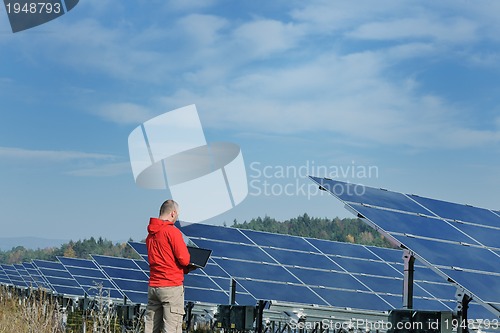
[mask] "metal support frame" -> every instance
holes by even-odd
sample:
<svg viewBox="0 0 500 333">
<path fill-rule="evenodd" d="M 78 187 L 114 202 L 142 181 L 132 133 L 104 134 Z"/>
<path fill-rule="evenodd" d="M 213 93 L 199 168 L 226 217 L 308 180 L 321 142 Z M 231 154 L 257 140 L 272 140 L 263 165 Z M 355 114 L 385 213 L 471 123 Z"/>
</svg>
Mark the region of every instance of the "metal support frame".
<svg viewBox="0 0 500 333">
<path fill-rule="evenodd" d="M 266 306 L 267 301 L 259 300 L 257 304 L 256 322 L 256 332 L 259 333 L 263 333 L 263 317 L 264 309 Z"/>
<path fill-rule="evenodd" d="M 230 298 L 229 302 L 231 305 L 235 305 L 236 303 L 236 281 L 233 277 L 230 282 Z"/>
<path fill-rule="evenodd" d="M 472 297 L 471 297 L 461 289 L 457 289 L 456 295 L 455 296 L 458 302 L 457 309 L 457 315 L 459 320 L 458 322 L 462 324 L 457 326 L 457 333 L 468 333 L 469 331 L 468 316 L 468 312 L 469 304 L 472 300 Z"/>
<path fill-rule="evenodd" d="M 403 250 L 404 269 L 403 292 L 403 309 L 413 309 L 413 296 L 414 274 L 414 266 L 415 258 L 412 252 L 407 249 Z"/>
<path fill-rule="evenodd" d="M 187 302 L 187 303 L 185 306 L 185 316 L 186 328 L 186 332 L 188 332 L 192 324 L 192 320 L 193 316 L 192 310 L 194 306 L 194 303 L 192 302 Z"/>
</svg>

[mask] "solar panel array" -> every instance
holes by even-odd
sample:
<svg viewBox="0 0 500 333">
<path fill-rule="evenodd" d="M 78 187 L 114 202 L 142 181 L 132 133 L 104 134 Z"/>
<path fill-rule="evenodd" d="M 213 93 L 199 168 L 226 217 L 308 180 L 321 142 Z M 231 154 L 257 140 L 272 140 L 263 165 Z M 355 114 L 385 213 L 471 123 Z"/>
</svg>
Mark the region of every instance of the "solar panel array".
<svg viewBox="0 0 500 333">
<path fill-rule="evenodd" d="M 230 304 L 231 280 L 236 281 L 236 303 L 242 305 L 255 305 L 258 300 L 269 300 L 297 304 L 376 311 L 385 311 L 402 307 L 403 273 L 402 250 L 337 242 L 201 224 L 191 224 L 180 228 L 195 246 L 212 249 L 212 255 L 206 267 L 192 272 L 185 277 L 185 301 L 215 304 Z M 149 270 L 145 243 L 128 242 L 142 256 L 142 260 L 96 255 L 92 255 L 92 260 L 58 257 L 58 262 L 38 260 L 20 265 L 2 265 L 0 271 L 0 283 L 24 287 L 32 285 L 44 287 L 58 295 L 77 297 L 86 295 L 92 297 L 97 295 L 95 286 L 100 283 L 108 295 L 115 300 L 125 300 L 129 303 L 147 304 L 147 286 Z M 455 287 L 445 281 L 425 265 L 417 264 L 415 269 L 414 308 L 430 310 L 452 310 L 456 308 Z M 472 303 L 469 318 L 487 318 L 492 314 L 476 304 Z"/>
<path fill-rule="evenodd" d="M 449 280 L 455 283 L 498 318 L 500 314 L 500 213 L 496 211 L 417 196 L 357 185 L 324 178 L 311 177 L 317 184 L 338 198 L 352 211 L 362 217 L 375 228 L 402 246 L 411 250 L 416 257 L 442 277 L 444 281 Z"/>
<path fill-rule="evenodd" d="M 237 303 L 244 304 L 260 299 L 370 310 L 388 310 L 402 307 L 403 273 L 403 252 L 399 250 L 284 235 L 199 224 L 193 224 L 181 228 L 182 232 L 197 246 L 214 250 L 206 269 L 192 272 L 199 275 L 206 275 L 224 289 L 233 277 L 237 282 Z M 415 267 L 414 307 L 419 309 L 436 310 L 452 310 L 456 308 L 455 288 L 424 265 L 420 264 Z M 491 313 L 474 303 L 470 305 L 470 318 L 491 318 Z"/>
</svg>

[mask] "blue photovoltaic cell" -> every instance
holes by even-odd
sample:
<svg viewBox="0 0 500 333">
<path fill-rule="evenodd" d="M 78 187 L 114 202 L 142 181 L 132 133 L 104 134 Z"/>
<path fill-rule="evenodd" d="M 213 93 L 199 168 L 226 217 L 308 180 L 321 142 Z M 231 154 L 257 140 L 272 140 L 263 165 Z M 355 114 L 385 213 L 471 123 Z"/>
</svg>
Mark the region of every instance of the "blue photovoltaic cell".
<svg viewBox="0 0 500 333">
<path fill-rule="evenodd" d="M 414 308 L 419 309 L 424 309 L 432 311 L 448 311 L 453 310 L 454 307 L 455 309 L 455 305 L 454 304 L 452 308 L 449 307 L 444 303 L 435 301 L 435 300 L 419 298 L 415 297 L 413 300 L 413 304 Z"/>
<path fill-rule="evenodd" d="M 314 239 L 307 238 L 307 240 L 321 252 L 325 254 L 345 256 L 348 257 L 370 259 L 376 259 L 378 258 L 374 255 L 364 247 L 360 245 L 345 243 Z"/>
<path fill-rule="evenodd" d="M 196 224 L 191 224 L 180 227 L 180 230 L 185 234 L 190 236 L 188 237 L 204 238 L 211 239 L 214 232 L 218 233 L 217 234 L 217 239 L 221 241 L 240 243 L 247 244 L 251 244 L 253 243 L 238 230 L 238 229 L 226 227 L 220 227 L 198 223 L 194 223 Z"/>
<path fill-rule="evenodd" d="M 47 281 L 51 286 L 56 293 L 64 295 L 79 296 L 84 296 L 85 293 L 83 289 L 70 274 L 64 267 L 61 263 L 42 260 L 33 260 L 33 263 L 41 274 Z"/>
<path fill-rule="evenodd" d="M 148 261 L 148 259 L 146 243 L 134 242 L 129 241 L 128 243 L 142 258 L 146 261 Z"/>
<path fill-rule="evenodd" d="M 128 290 L 127 290 L 125 294 L 130 301 L 135 304 L 147 304 L 148 300 L 148 296 L 147 292 L 139 292 Z"/>
<path fill-rule="evenodd" d="M 48 290 L 53 290 L 52 286 L 43 277 L 36 267 L 31 263 L 24 262 L 22 264 L 33 279 L 36 283 L 39 288 L 44 288 Z"/>
<path fill-rule="evenodd" d="M 0 265 L 0 284 L 8 285 L 12 285 L 13 284 L 11 280 L 10 280 L 8 276 L 2 267 Z"/>
<path fill-rule="evenodd" d="M 500 273 L 499 257 L 487 249 L 428 240 L 395 235 L 394 237 L 402 243 L 420 256 L 427 259 L 432 264 L 437 266 L 456 267 L 464 269 L 477 270 L 487 272 Z"/>
<path fill-rule="evenodd" d="M 92 255 L 92 257 L 99 267 L 111 280 L 118 288 L 132 303 L 141 304 L 147 304 L 148 281 L 149 279 L 146 273 L 138 266 L 134 260 L 130 259 L 97 255 Z"/>
<path fill-rule="evenodd" d="M 138 281 L 140 280 L 131 280 L 123 278 L 118 277 L 114 277 L 116 278 L 113 278 L 113 282 L 121 289 L 121 291 L 127 295 L 127 292 L 130 291 L 137 292 L 141 292 L 147 294 L 148 286 L 148 281 L 146 280 Z"/>
<path fill-rule="evenodd" d="M 376 257 L 372 259 L 378 259 L 386 261 L 384 262 L 394 263 L 398 263 L 402 264 L 404 263 L 403 258 L 403 252 L 399 249 L 394 249 L 384 248 L 372 246 L 365 246 L 367 250 L 374 253 Z"/>
<path fill-rule="evenodd" d="M 278 300 L 288 302 L 296 302 L 300 299 L 300 303 L 323 305 L 328 305 L 320 297 L 308 288 L 304 286 L 300 286 L 275 283 L 271 282 L 263 282 L 252 280 L 236 279 L 237 282 L 257 299 L 264 300 Z"/>
<path fill-rule="evenodd" d="M 334 270 L 342 270 L 336 263 L 324 255 L 299 252 L 281 250 L 273 249 L 265 249 L 265 251 L 283 265 L 299 266 L 304 267 L 316 268 Z"/>
<path fill-rule="evenodd" d="M 500 217 L 488 210 L 476 207 L 448 202 L 412 195 L 411 198 L 428 208 L 431 211 L 438 216 L 449 219 L 462 221 L 491 226 L 500 228 Z"/>
<path fill-rule="evenodd" d="M 314 181 L 341 200 L 348 202 L 362 203 L 382 207 L 423 214 L 428 213 L 426 210 L 403 194 L 369 187 L 361 185 L 336 181 L 323 178 L 309 177 Z"/>
<path fill-rule="evenodd" d="M 396 270 L 384 262 L 356 259 L 336 257 L 331 258 L 341 267 L 345 270 L 350 273 L 354 273 L 371 274 L 384 276 L 391 277 L 399 277 L 400 275 Z"/>
<path fill-rule="evenodd" d="M 441 283 L 445 282 L 443 277 L 438 275 L 428 267 L 419 266 L 415 265 L 414 270 L 414 280 L 417 281 L 422 281 L 437 282 Z M 401 272 L 403 272 L 403 268 L 401 268 Z"/>
<path fill-rule="evenodd" d="M 397 232 L 412 235 L 458 242 L 474 243 L 478 244 L 443 220 L 408 214 L 357 205 L 352 207 L 364 216 L 371 221 L 376 221 L 377 226 L 388 232 L 392 233 Z"/>
<path fill-rule="evenodd" d="M 452 295 L 454 295 L 456 291 L 456 287 L 450 284 L 439 283 L 433 283 L 417 282 L 419 283 L 415 283 L 433 296 L 437 298 L 445 300 L 446 299 L 453 299 Z"/>
<path fill-rule="evenodd" d="M 135 262 L 131 259 L 116 257 L 105 256 L 99 255 L 91 255 L 93 259 L 97 262 L 100 267 L 105 266 L 112 267 L 121 268 L 125 269 L 138 270 L 139 268 Z"/>
<path fill-rule="evenodd" d="M 2 264 L 1 266 L 8 277 L 12 283 L 16 286 L 25 288 L 29 286 L 28 285 L 24 280 L 16 269 L 13 265 Z"/>
<path fill-rule="evenodd" d="M 113 278 L 121 278 L 131 280 L 136 280 L 140 281 L 149 279 L 148 278 L 148 277 L 143 270 L 139 269 L 139 266 L 135 269 L 116 267 L 104 267 L 107 269 L 104 269 L 107 275 Z M 100 268 L 103 268 L 102 264 Z"/>
<path fill-rule="evenodd" d="M 123 299 L 123 295 L 112 283 L 92 260 L 80 259 L 74 258 L 58 257 L 58 259 L 77 282 L 85 291 L 90 296 L 108 296 L 115 299 Z"/>
<path fill-rule="evenodd" d="M 209 263 L 203 269 L 203 270 L 208 276 L 223 277 L 229 277 L 228 274 L 223 271 L 213 260 L 212 258 Z"/>
<path fill-rule="evenodd" d="M 250 278 L 281 282 L 285 282 L 298 283 L 299 281 L 295 278 L 282 267 L 278 265 L 274 265 L 259 263 L 247 262 L 231 260 L 218 259 L 214 258 L 214 259 L 229 275 L 233 277 Z"/>
<path fill-rule="evenodd" d="M 229 292 L 231 283 L 231 278 L 227 277 L 218 277 L 210 276 L 211 279 L 219 286 L 221 290 L 224 290 Z"/>
<path fill-rule="evenodd" d="M 43 268 L 52 269 L 58 271 L 64 271 L 64 267 L 58 262 L 53 261 L 41 260 L 33 260 L 33 264 L 38 268 Z"/>
<path fill-rule="evenodd" d="M 202 302 L 206 302 L 214 304 L 229 304 L 229 297 L 224 292 L 215 290 L 200 289 L 185 287 L 185 301 L 190 301 L 195 302 L 202 299 Z M 255 304 L 255 302 L 252 303 Z"/>
<path fill-rule="evenodd" d="M 381 293 L 400 294 L 402 295 L 403 281 L 402 277 L 398 278 L 380 277 L 357 275 L 357 279 L 362 283 L 366 285 L 367 287 L 375 292 Z M 395 286 L 400 286 L 400 289 L 395 289 Z"/>
<path fill-rule="evenodd" d="M 490 322 L 494 322 L 493 319 L 498 320 L 498 317 L 494 315 L 489 311 L 487 310 L 482 306 L 478 304 L 472 303 L 469 304 L 468 314 L 469 318 L 476 318 L 486 320 L 490 320 Z"/>
<path fill-rule="evenodd" d="M 255 306 L 257 302 L 257 301 L 254 297 L 249 294 L 243 294 L 237 293 L 235 298 L 236 304 L 241 305 L 248 305 Z"/>
<path fill-rule="evenodd" d="M 487 228 L 479 226 L 471 225 L 462 223 L 458 223 L 450 222 L 454 226 L 470 236 L 483 245 L 487 247 L 498 248 L 500 249 L 500 229 Z"/>
<path fill-rule="evenodd" d="M 137 265 L 149 276 L 149 263 L 147 261 L 143 260 L 134 260 Z"/>
<path fill-rule="evenodd" d="M 268 246 L 279 248 L 293 250 L 310 252 L 312 251 L 316 252 L 316 249 L 313 247 L 302 238 L 300 237 L 287 236 L 262 232 L 259 232 L 250 230 L 240 229 L 240 231 L 248 237 L 255 243 L 260 246 L 270 247 Z"/>
<path fill-rule="evenodd" d="M 194 288 L 198 288 L 211 289 L 223 292 L 209 277 L 202 275 L 195 275 L 190 273 L 190 274 L 185 275 L 184 281 L 187 286 Z"/>
<path fill-rule="evenodd" d="M 266 262 L 270 263 L 274 262 L 273 259 L 266 254 L 259 248 L 257 246 L 253 246 L 240 244 L 224 243 L 216 241 L 204 240 L 196 240 L 195 244 L 200 247 L 210 249 L 212 250 L 212 257 L 227 257 L 237 259 L 253 261 L 258 262 Z"/>
<path fill-rule="evenodd" d="M 328 271 L 316 270 L 300 268 L 289 268 L 290 272 L 293 274 L 305 284 L 309 286 L 330 287 L 334 288 L 349 289 L 354 290 L 365 289 L 365 287 L 352 276 L 350 274 L 332 271 Z"/>
<path fill-rule="evenodd" d="M 497 304 L 497 307 L 500 306 L 500 276 L 496 275 L 479 274 L 472 272 L 443 269 L 443 272 L 455 281 L 461 281 L 461 285 L 472 292 L 481 299 L 493 304 Z"/>
<path fill-rule="evenodd" d="M 23 279 L 27 286 L 32 287 L 36 287 L 38 286 L 34 279 L 31 276 L 22 264 L 16 264 L 12 265 L 14 266 L 20 275 L 22 279 Z"/>
<path fill-rule="evenodd" d="M 336 290 L 332 289 L 320 288 L 312 288 L 314 291 L 327 301 L 330 305 L 338 307 L 347 307 L 361 309 L 369 307 L 373 310 L 386 311 L 392 307 L 381 298 L 374 294 L 370 293 L 365 293 L 353 291 Z"/>
</svg>

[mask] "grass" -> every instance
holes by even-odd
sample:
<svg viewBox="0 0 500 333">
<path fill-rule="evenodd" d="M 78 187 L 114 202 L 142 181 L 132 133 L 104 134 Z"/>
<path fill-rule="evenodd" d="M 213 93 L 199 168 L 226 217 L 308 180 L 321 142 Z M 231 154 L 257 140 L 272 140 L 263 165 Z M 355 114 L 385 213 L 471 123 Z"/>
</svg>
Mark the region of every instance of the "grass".
<svg viewBox="0 0 500 333">
<path fill-rule="evenodd" d="M 126 330 L 120 322 L 116 309 L 102 290 L 100 294 L 92 300 L 92 305 L 89 310 L 75 309 L 63 309 L 56 298 L 39 290 L 28 290 L 21 292 L 16 289 L 0 285 L 0 333 L 111 333 L 134 332 L 144 332 L 141 323 L 127 324 Z"/>
<path fill-rule="evenodd" d="M 16 289 L 10 289 L 2 286 L 0 289 L 0 332 L 35 333 L 64 333 L 63 320 L 63 315 L 58 309 L 58 304 L 50 297 L 44 293 L 38 291 L 30 293 L 26 295 L 20 295 Z"/>
</svg>

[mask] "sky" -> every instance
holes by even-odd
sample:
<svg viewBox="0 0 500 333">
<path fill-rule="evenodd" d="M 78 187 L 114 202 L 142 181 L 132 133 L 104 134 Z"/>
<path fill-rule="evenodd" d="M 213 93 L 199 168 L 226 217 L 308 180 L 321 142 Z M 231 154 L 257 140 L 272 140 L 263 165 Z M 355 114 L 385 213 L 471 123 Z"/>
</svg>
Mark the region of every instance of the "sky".
<svg viewBox="0 0 500 333">
<path fill-rule="evenodd" d="M 171 195 L 167 190 L 149 190 L 136 185 L 129 158 L 128 136 L 135 128 L 151 118 L 195 103 L 208 142 L 231 142 L 240 146 L 246 168 L 248 195 L 240 205 L 204 222 L 221 226 L 265 216 L 283 220 L 306 214 L 316 217 L 353 217 L 335 197 L 319 191 L 306 176 L 313 175 L 498 210 L 500 193 L 500 28 L 498 1 L 388 1 L 280 0 L 271 1 L 185 0 L 83 0 L 69 12 L 48 23 L 13 34 L 4 7 L 0 11 L 0 237 L 37 237 L 74 240 L 100 236 L 114 241 L 145 239 L 148 219 L 157 215 L 160 204 Z"/>
</svg>

